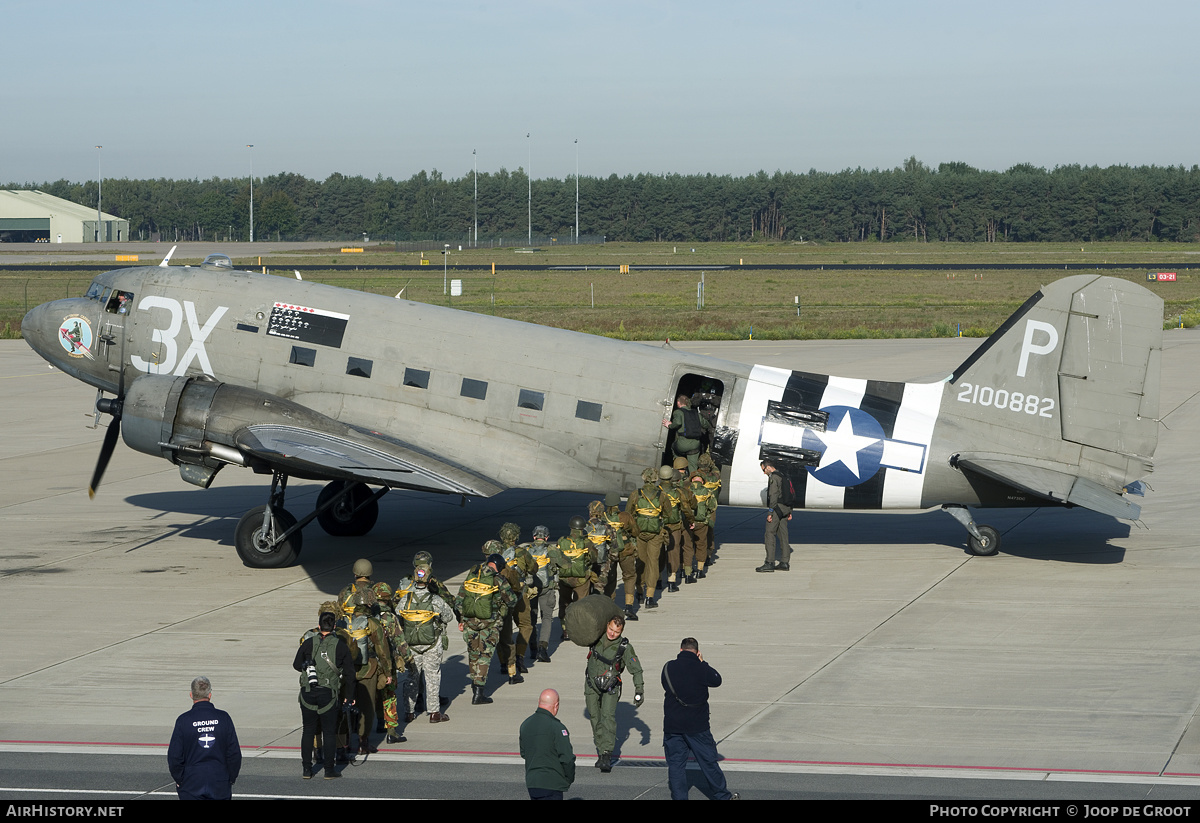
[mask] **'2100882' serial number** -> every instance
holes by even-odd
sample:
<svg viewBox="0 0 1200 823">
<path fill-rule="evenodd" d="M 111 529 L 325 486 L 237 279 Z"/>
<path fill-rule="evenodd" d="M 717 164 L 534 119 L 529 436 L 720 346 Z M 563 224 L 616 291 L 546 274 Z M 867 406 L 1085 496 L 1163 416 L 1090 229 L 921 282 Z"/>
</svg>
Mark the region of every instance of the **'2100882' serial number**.
<svg viewBox="0 0 1200 823">
<path fill-rule="evenodd" d="M 1056 401 L 1052 398 L 1010 391 L 965 382 L 961 384 L 957 398 L 959 402 L 987 406 L 1049 418 L 1053 417 L 1052 413 Z"/>
</svg>

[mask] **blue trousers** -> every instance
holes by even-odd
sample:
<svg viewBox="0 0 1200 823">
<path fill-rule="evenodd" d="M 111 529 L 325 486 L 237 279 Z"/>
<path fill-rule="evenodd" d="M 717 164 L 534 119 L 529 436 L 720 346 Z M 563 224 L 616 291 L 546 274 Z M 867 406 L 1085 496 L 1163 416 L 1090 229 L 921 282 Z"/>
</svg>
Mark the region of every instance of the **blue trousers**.
<svg viewBox="0 0 1200 823">
<path fill-rule="evenodd" d="M 719 756 L 710 730 L 697 734 L 664 734 L 665 755 L 668 767 L 668 781 L 672 800 L 688 800 L 688 783 L 686 775 L 686 766 L 689 754 L 696 760 L 701 772 L 711 786 L 713 800 L 729 800 L 732 796 L 727 787 L 724 775 L 718 764 Z"/>
</svg>

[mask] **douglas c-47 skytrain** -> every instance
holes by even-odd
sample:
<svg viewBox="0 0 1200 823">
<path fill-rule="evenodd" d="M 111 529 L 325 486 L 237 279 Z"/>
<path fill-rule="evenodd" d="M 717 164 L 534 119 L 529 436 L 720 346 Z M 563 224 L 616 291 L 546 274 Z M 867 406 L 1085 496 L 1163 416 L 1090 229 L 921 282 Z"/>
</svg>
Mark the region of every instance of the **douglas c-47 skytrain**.
<svg viewBox="0 0 1200 823">
<path fill-rule="evenodd" d="M 1151 469 L 1157 438 L 1163 301 L 1143 287 L 1123 280 L 1090 275 L 1067 277 L 1037 292 L 947 379 L 929 384 L 839 378 L 738 363 L 235 269 L 227 257 L 213 254 L 200 267 L 136 267 L 98 275 L 83 297 L 41 304 L 24 318 L 23 335 L 31 347 L 54 366 L 100 390 L 96 412 L 112 416 L 90 488 L 96 489 L 120 433 L 129 447 L 176 463 L 184 480 L 205 489 L 227 464 L 272 476 L 266 504 L 247 511 L 236 528 L 236 551 L 250 567 L 280 567 L 297 561 L 305 525 L 314 518 L 332 535 L 360 535 L 373 528 L 380 498 L 391 488 L 488 497 L 511 487 L 597 493 L 637 488 L 642 470 L 665 462 L 672 435 L 663 425 L 677 395 L 704 394 L 717 423 L 711 451 L 724 476 L 722 504 L 764 507 L 766 483 L 759 461 L 769 457 L 790 478 L 803 507 L 835 509 L 920 509 L 941 506 L 966 527 L 971 552 L 986 556 L 999 550 L 999 533 L 974 521 L 967 507 L 1081 506 L 1119 518 L 1138 519 L 1140 507 L 1128 499 Z M 288 477 L 327 480 L 314 512 L 299 521 L 283 507 Z"/>
</svg>

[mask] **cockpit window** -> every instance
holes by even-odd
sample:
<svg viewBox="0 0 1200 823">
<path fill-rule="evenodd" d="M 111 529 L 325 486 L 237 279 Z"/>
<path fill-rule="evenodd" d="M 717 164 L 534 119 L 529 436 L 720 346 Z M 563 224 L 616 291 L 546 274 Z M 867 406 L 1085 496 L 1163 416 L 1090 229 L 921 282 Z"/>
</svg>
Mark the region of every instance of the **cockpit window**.
<svg viewBox="0 0 1200 823">
<path fill-rule="evenodd" d="M 105 288 L 104 285 L 98 282 L 93 282 L 88 289 L 85 298 L 91 300 L 100 300 Z"/>
<path fill-rule="evenodd" d="M 134 294 L 129 292 L 114 290 L 109 299 L 106 306 L 106 312 L 116 314 L 127 314 L 131 311 Z"/>
</svg>

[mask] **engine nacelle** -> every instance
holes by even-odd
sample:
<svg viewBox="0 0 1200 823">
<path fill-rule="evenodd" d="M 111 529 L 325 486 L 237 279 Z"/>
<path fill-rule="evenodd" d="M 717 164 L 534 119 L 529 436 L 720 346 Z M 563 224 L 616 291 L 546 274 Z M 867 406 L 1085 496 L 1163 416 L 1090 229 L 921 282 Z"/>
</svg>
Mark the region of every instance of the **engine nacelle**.
<svg viewBox="0 0 1200 823">
<path fill-rule="evenodd" d="M 227 464 L 248 465 L 247 456 L 237 448 L 236 435 L 248 425 L 258 423 L 275 423 L 327 427 L 330 420 L 303 406 L 253 389 L 222 383 L 204 376 L 145 375 L 132 382 L 123 403 L 121 428 L 124 441 L 135 450 L 168 460 L 180 467 L 181 478 L 206 489 L 218 470 Z"/>
</svg>

